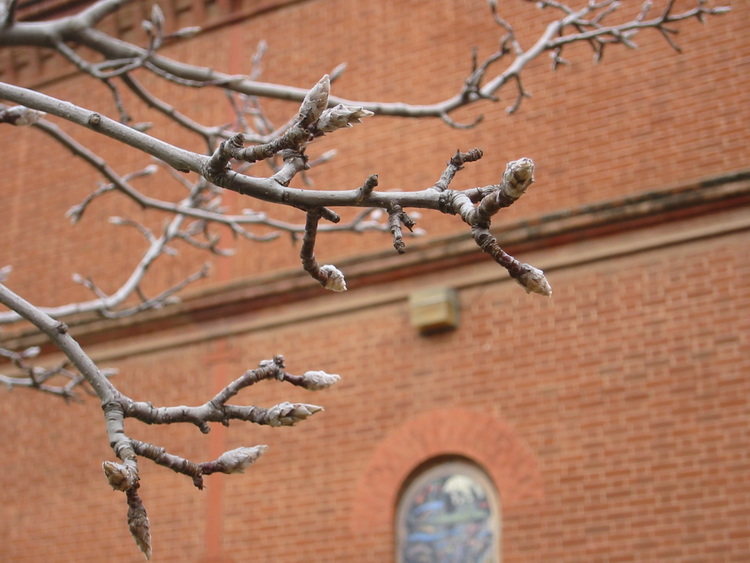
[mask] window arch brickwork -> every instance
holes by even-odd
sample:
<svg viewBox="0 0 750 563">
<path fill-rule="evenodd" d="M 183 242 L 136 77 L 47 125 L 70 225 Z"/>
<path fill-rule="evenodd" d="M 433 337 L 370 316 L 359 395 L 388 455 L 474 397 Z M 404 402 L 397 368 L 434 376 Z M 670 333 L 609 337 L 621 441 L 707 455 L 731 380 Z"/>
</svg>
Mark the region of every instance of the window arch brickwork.
<svg viewBox="0 0 750 563">
<path fill-rule="evenodd" d="M 543 481 L 533 452 L 511 426 L 501 419 L 482 412 L 465 409 L 446 409 L 426 413 L 409 420 L 393 431 L 379 444 L 361 475 L 355 493 L 351 513 L 350 526 L 355 533 L 365 533 L 376 530 L 384 531 L 392 528 L 395 510 L 402 487 L 414 469 L 432 458 L 448 455 L 462 456 L 472 460 L 485 469 L 497 488 L 504 516 L 531 506 L 538 506 L 544 499 Z"/>
</svg>

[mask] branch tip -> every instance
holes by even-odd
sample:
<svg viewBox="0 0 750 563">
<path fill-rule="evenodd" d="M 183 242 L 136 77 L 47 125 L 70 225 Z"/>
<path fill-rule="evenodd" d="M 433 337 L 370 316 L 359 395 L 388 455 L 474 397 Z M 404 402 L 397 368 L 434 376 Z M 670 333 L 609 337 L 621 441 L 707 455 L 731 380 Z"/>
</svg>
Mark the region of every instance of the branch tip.
<svg viewBox="0 0 750 563">
<path fill-rule="evenodd" d="M 131 489 L 138 481 L 138 477 L 134 469 L 120 463 L 108 461 L 103 461 L 102 467 L 109 483 L 114 490 L 127 491 Z"/>
<path fill-rule="evenodd" d="M 306 95 L 300 107 L 297 122 L 300 126 L 304 128 L 308 127 L 317 121 L 328 105 L 328 100 L 330 93 L 330 77 L 326 73 L 311 90 Z"/>
<path fill-rule="evenodd" d="M 329 374 L 323 371 L 307 371 L 302 377 L 303 385 L 306 389 L 314 391 L 325 389 L 340 381 L 341 377 L 337 374 Z"/>
<path fill-rule="evenodd" d="M 336 292 L 342 292 L 347 291 L 346 281 L 343 273 L 333 265 L 324 265 L 320 267 L 320 276 L 325 278 L 323 284 L 326 289 Z"/>
<path fill-rule="evenodd" d="M 265 445 L 258 445 L 253 447 L 240 447 L 223 453 L 216 461 L 217 466 L 221 467 L 220 471 L 227 474 L 244 473 L 246 468 L 255 462 L 263 454 L 268 450 L 269 446 Z"/>
<path fill-rule="evenodd" d="M 356 201 L 360 203 L 367 199 L 371 195 L 375 188 L 378 184 L 378 174 L 371 174 L 365 181 L 362 186 L 359 187 L 357 191 Z"/>
<path fill-rule="evenodd" d="M 524 194 L 526 190 L 534 181 L 534 175 L 535 166 L 533 161 L 529 158 L 524 157 L 517 160 L 509 162 L 504 173 L 501 188 L 505 193 L 506 196 L 511 198 L 515 201 Z"/>
<path fill-rule="evenodd" d="M 315 405 L 300 403 L 283 402 L 268 409 L 266 423 L 271 426 L 275 427 L 284 426 L 292 426 L 314 414 L 323 411 L 322 407 Z"/>
<path fill-rule="evenodd" d="M 522 272 L 513 278 L 529 293 L 535 293 L 547 297 L 551 296 L 552 292 L 551 286 L 544 275 L 543 271 L 528 264 L 521 264 Z"/>
<path fill-rule="evenodd" d="M 332 132 L 341 128 L 350 128 L 355 124 L 360 123 L 363 118 L 374 116 L 373 112 L 361 107 L 349 106 L 338 104 L 332 108 L 324 110 L 316 123 L 316 129 L 323 133 Z"/>
<path fill-rule="evenodd" d="M 144 506 L 137 492 L 137 487 L 127 490 L 128 514 L 128 526 L 132 536 L 137 545 L 147 559 L 150 560 L 152 554 L 152 550 L 150 530 L 150 522 Z"/>
</svg>

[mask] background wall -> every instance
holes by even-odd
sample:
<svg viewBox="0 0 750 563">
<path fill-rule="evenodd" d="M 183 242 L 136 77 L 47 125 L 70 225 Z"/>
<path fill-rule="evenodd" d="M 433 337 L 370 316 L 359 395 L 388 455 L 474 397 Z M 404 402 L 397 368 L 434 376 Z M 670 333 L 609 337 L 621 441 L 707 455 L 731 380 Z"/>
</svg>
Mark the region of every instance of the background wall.
<svg viewBox="0 0 750 563">
<path fill-rule="evenodd" d="M 458 117 L 486 116 L 479 128 L 459 132 L 437 122 L 378 118 L 324 140 L 313 152 L 337 147 L 338 157 L 312 176 L 319 187 L 353 188 L 375 172 L 383 189 L 418 189 L 434 184 L 455 149 L 484 148 L 486 158 L 459 173 L 456 188 L 497 182 L 508 160 L 529 155 L 537 164 L 536 183 L 522 200 L 495 221 L 519 259 L 545 269 L 555 290 L 551 300 L 528 295 L 469 246 L 456 218 L 425 215 L 418 223 L 430 232 L 399 262 L 384 235 L 326 237 L 315 254 L 353 274 L 347 295 L 323 295 L 299 270 L 297 250 L 284 239 L 265 246 L 245 245 L 181 306 L 143 325 L 107 329 L 82 324 L 77 333 L 102 366 L 116 366 L 123 393 L 159 404 L 198 404 L 257 362 L 282 352 L 292 373 L 319 368 L 344 377 L 338 386 L 315 395 L 269 381 L 240 395 L 239 401 L 267 407 L 284 400 L 322 404 L 327 410 L 295 428 L 215 427 L 207 437 L 192 428 L 127 427 L 134 437 L 157 442 L 185 458 L 207 460 L 236 445 L 270 444 L 271 450 L 243 476 L 207 478 L 207 490 L 197 492 L 188 479 L 143 461 L 141 492 L 151 517 L 155 561 L 390 561 L 394 546 L 393 520 L 399 492 L 408 474 L 435 455 L 461 454 L 480 463 L 497 485 L 502 509 L 502 561 L 744 561 L 750 558 L 750 359 L 748 121 L 748 10 L 741 5 L 704 27 L 688 21 L 678 37 L 685 53 L 673 54 L 658 35 L 638 36 L 639 51 L 610 50 L 598 67 L 582 45 L 566 54 L 573 64 L 552 74 L 544 57 L 529 67 L 523 83 L 534 95 L 510 118 L 503 111 L 516 94 L 509 89 L 500 104 L 471 108 Z M 333 93 L 350 98 L 433 103 L 457 92 L 469 68 L 472 45 L 484 56 L 494 51 L 500 34 L 482 1 L 378 2 L 322 0 L 235 6 L 259 11 L 256 18 L 220 25 L 167 51 L 169 55 L 232 72 L 247 72 L 257 40 L 268 40 L 263 79 L 309 87 L 343 60 L 350 64 Z M 12 561 L 140 561 L 126 530 L 124 498 L 108 491 L 99 462 L 111 458 L 98 408 L 16 390 L 0 394 L 0 415 L 7 439 L 0 441 L 0 559 Z M 1 139 L 3 263 L 15 264 L 10 286 L 40 305 L 87 297 L 68 277 L 74 272 L 90 275 L 107 289 L 128 269 L 123 257 L 143 250 L 138 237 L 105 223 L 110 214 L 161 222 L 112 196 L 97 202 L 74 229 L 62 217 L 92 189 L 96 179 L 34 131 L 14 131 Z M 459 329 L 426 337 L 409 326 L 408 296 L 419 287 L 456 287 L 462 307 Z M 500 6 L 526 46 L 551 15 L 523 2 L 502 2 Z M 112 112 L 106 92 L 80 94 L 84 81 L 61 77 L 43 88 L 59 98 L 74 94 L 90 109 Z M 213 122 L 229 114 L 220 97 L 196 91 L 184 99 L 198 121 Z M 80 130 L 123 173 L 148 162 Z M 187 266 L 168 264 L 154 271 L 153 288 L 178 279 L 204 260 L 187 252 Z M 196 6 L 173 10 L 185 26 L 197 17 Z M 272 103 L 268 109 L 280 122 L 296 109 Z M 201 5 L 217 23 L 227 13 L 224 5 Z M 228 204 L 238 211 L 250 204 L 229 193 Z M 175 188 L 157 180 L 150 189 L 167 193 Z M 166 127 L 160 135 L 174 141 L 179 133 Z M 253 279 L 268 280 L 261 294 Z"/>
</svg>

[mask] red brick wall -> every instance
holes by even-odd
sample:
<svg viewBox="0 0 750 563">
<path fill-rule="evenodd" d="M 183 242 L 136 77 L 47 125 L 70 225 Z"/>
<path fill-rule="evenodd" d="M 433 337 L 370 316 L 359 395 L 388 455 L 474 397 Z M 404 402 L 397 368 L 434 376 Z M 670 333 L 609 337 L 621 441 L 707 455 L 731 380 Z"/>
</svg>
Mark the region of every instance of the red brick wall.
<svg viewBox="0 0 750 563">
<path fill-rule="evenodd" d="M 291 325 L 273 326 L 231 336 L 225 344 L 209 342 L 101 362 L 118 365 L 123 392 L 161 404 L 195 403 L 260 359 L 284 351 L 291 371 L 322 367 L 345 375 L 338 387 L 315 395 L 269 382 L 242 394 L 242 400 L 267 407 L 282 400 L 318 402 L 327 410 L 294 429 L 253 428 L 237 424 L 204 437 L 195 428 L 128 428 L 141 439 L 157 441 L 180 455 L 207 460 L 215 448 L 266 443 L 272 448 L 246 475 L 223 479 L 210 476 L 205 492 L 195 491 L 188 480 L 142 462 L 143 494 L 154 523 L 155 561 L 201 560 L 218 528 L 220 552 L 236 562 L 259 553 L 268 561 L 350 560 L 387 561 L 391 555 L 393 502 L 405 476 L 433 453 L 464 454 L 484 465 L 498 487 L 502 509 L 504 561 L 593 560 L 742 561 L 750 551 L 747 535 L 749 498 L 748 467 L 748 269 L 746 233 L 661 248 L 618 259 L 559 268 L 550 273 L 558 292 L 552 300 L 529 299 L 512 283 L 497 281 L 461 288 L 462 324 L 456 332 L 422 338 L 408 328 L 406 298 L 382 307 L 352 310 Z M 109 458 L 96 406 L 82 407 L 15 392 L 0 403 L 8 434 L 23 438 L 3 443 L 6 521 L 2 546 L 9 560 L 42 560 L 77 546 L 90 561 L 113 549 L 119 560 L 138 560 L 125 534 L 122 495 L 108 492 L 96 460 Z M 463 278 L 487 267 L 479 265 L 465 272 L 411 281 L 402 291 L 436 281 L 461 286 Z M 221 517 L 218 523 L 208 518 L 213 503 Z M 227 368 L 216 357 L 228 345 Z M 583 252 L 589 242 L 571 249 Z"/>
<path fill-rule="evenodd" d="M 120 335 L 90 348 L 100 365 L 119 367 L 118 386 L 131 397 L 160 404 L 199 404 L 258 361 L 282 352 L 292 373 L 319 368 L 344 376 L 335 389 L 313 394 L 269 381 L 243 392 L 236 400 L 266 407 L 285 400 L 322 404 L 327 410 L 295 428 L 215 427 L 207 437 L 192 427 L 153 428 L 129 422 L 127 431 L 191 459 L 208 460 L 227 448 L 264 443 L 272 448 L 246 475 L 207 478 L 206 491 L 196 491 L 188 479 L 142 461 L 142 494 L 153 523 L 154 561 L 392 561 L 394 502 L 406 476 L 432 455 L 461 454 L 483 466 L 499 490 L 503 561 L 745 561 L 750 559 L 750 350 L 749 213 L 744 198 L 723 209 L 601 237 L 584 230 L 579 240 L 527 250 L 518 256 L 547 270 L 555 292 L 550 300 L 527 295 L 485 259 L 406 277 L 397 272 L 343 295 L 314 294 L 310 299 L 198 320 L 148 336 Z M 545 59 L 531 66 L 524 84 L 534 95 L 514 117 L 503 115 L 504 104 L 481 106 L 486 123 L 472 131 L 452 131 L 441 123 L 374 120 L 325 140 L 315 154 L 337 145 L 339 157 L 313 176 L 319 186 L 351 188 L 376 171 L 384 188 L 422 188 L 433 183 L 456 148 L 483 147 L 486 158 L 462 171 L 455 182 L 461 187 L 495 182 L 508 159 L 530 155 L 537 163 L 537 184 L 503 219 L 534 219 L 551 212 L 642 193 L 748 168 L 747 9 L 736 5 L 732 14 L 701 27 L 690 22 L 679 36 L 686 53 L 673 55 L 657 36 L 642 36 L 638 52 L 612 50 L 596 68 L 584 48 L 568 54 L 574 64 L 551 75 Z M 474 43 L 487 55 L 499 37 L 481 2 L 360 2 L 328 0 L 297 3 L 232 27 L 219 27 L 168 52 L 196 63 L 245 73 L 257 39 L 270 41 L 264 78 L 308 86 L 343 60 L 351 65 L 333 92 L 347 97 L 432 102 L 452 95 L 462 82 Z M 0 442 L 1 560 L 16 561 L 141 561 L 127 533 L 123 495 L 108 490 L 99 463 L 111 457 L 96 402 L 67 405 L 57 399 L 18 390 L 0 393 L 0 414 L 6 438 Z M 143 249 L 138 236 L 106 224 L 106 216 L 127 214 L 160 224 L 163 218 L 144 214 L 111 195 L 94 204 L 79 227 L 70 228 L 61 216 L 90 190 L 95 179 L 54 146 L 35 154 L 41 136 L 32 130 L 2 137 L 3 262 L 16 264 L 10 286 L 42 305 L 87 296 L 68 281 L 73 271 L 91 275 L 109 289 L 128 268 L 121 256 Z M 408 294 L 431 284 L 456 287 L 462 305 L 459 329 L 425 338 L 409 326 Z M 235 260 L 218 265 L 212 286 L 283 268 L 298 268 L 296 250 L 285 240 L 263 247 L 244 245 Z M 317 254 L 326 261 L 389 247 L 387 236 L 326 237 Z M 525 39 L 542 29 L 544 13 L 518 1 L 500 3 Z M 192 117 L 207 121 L 227 114 L 195 91 L 185 97 Z M 77 138 L 95 141 L 104 156 L 119 155 L 117 169 L 125 173 L 142 160 L 78 130 Z M 419 222 L 436 238 L 462 230 L 455 218 L 427 215 Z M 56 96 L 81 96 L 82 81 L 65 80 L 46 87 Z M 80 103 L 105 112 L 111 109 L 105 92 L 91 88 Z M 178 279 L 185 269 L 171 265 L 154 271 L 153 287 Z M 250 205 L 230 196 L 235 210 Z M 167 128 L 163 138 L 177 139 L 177 131 Z M 186 253 L 193 266 L 203 258 Z"/>
</svg>

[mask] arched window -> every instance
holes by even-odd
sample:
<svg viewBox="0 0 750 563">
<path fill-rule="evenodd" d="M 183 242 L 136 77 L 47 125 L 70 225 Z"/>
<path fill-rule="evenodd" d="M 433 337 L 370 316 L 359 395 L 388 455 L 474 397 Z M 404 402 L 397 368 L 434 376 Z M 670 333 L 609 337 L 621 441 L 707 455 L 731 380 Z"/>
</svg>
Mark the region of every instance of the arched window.
<svg viewBox="0 0 750 563">
<path fill-rule="evenodd" d="M 397 515 L 397 531 L 396 562 L 401 563 L 500 563 L 500 512 L 495 487 L 486 474 L 475 464 L 462 458 L 435 459 L 414 472 L 407 483 L 399 500 Z"/>
</svg>

